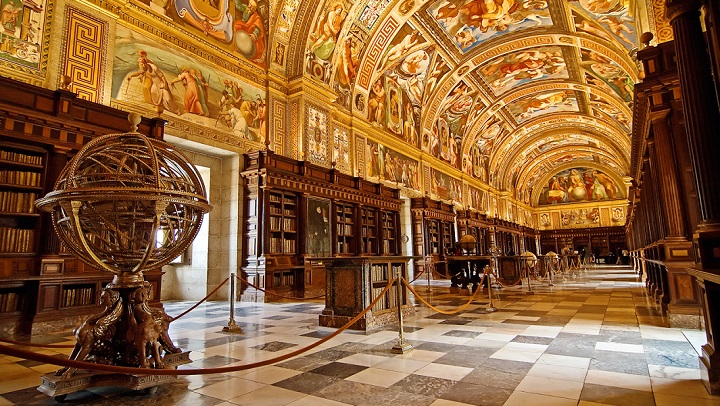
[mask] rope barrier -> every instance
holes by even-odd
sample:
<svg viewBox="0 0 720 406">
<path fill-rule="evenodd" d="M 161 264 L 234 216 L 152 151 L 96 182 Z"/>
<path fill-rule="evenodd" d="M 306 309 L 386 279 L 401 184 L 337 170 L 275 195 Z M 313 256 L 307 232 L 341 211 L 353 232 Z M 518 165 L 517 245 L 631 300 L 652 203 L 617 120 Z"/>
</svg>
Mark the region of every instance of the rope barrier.
<svg viewBox="0 0 720 406">
<path fill-rule="evenodd" d="M 223 367 L 192 369 L 164 369 L 160 370 L 99 364 L 79 361 L 60 359 L 53 356 L 33 352 L 7 346 L 0 344 L 0 354 L 36 361 L 48 364 L 95 371 L 127 374 L 134 375 L 175 375 L 199 375 L 235 372 L 272 364 L 297 356 L 326 342 L 338 335 L 351 326 L 372 309 L 392 286 L 394 279 L 390 279 L 386 286 L 370 304 L 360 313 L 344 325 L 329 335 L 305 347 L 284 355 L 270 359 L 249 364 Z"/>
<path fill-rule="evenodd" d="M 199 306 L 201 304 L 206 301 L 206 300 L 220 289 L 224 284 L 228 282 L 230 278 L 228 277 L 212 291 L 202 299 L 194 305 L 188 309 L 177 316 L 172 318 L 173 321 L 178 319 L 182 317 Z"/>
<path fill-rule="evenodd" d="M 409 282 L 412 283 L 416 281 L 419 277 L 425 273 L 425 270 L 424 269 L 422 270 L 414 277 L 412 281 Z"/>
<path fill-rule="evenodd" d="M 274 296 L 286 299 L 301 300 L 312 300 L 321 298 L 326 296 L 326 294 L 321 295 L 307 298 L 303 297 L 298 297 L 284 296 L 276 293 L 270 292 L 266 290 L 251 283 L 238 275 L 236 275 L 236 278 L 250 286 L 254 288 L 259 290 L 268 295 Z"/>
<path fill-rule="evenodd" d="M 413 295 L 432 310 L 437 312 L 443 314 L 449 315 L 458 313 L 468 307 L 474 300 L 478 293 L 478 292 L 482 290 L 482 285 L 486 276 L 487 275 L 483 275 L 479 285 L 468 302 L 464 305 L 453 311 L 448 311 L 440 309 L 434 306 L 427 301 L 422 297 L 404 280 L 402 281 L 405 285 Z"/>
<path fill-rule="evenodd" d="M 76 344 L 43 344 L 28 342 L 24 342 L 0 338 L 0 342 L 5 343 L 29 347 L 50 348 L 74 348 Z M 182 317 L 188 313 L 196 308 L 219 290 L 223 285 L 229 281 L 229 277 L 228 277 L 212 291 L 206 296 L 198 302 L 188 309 L 177 316 L 172 318 L 173 321 L 178 319 Z"/>
</svg>

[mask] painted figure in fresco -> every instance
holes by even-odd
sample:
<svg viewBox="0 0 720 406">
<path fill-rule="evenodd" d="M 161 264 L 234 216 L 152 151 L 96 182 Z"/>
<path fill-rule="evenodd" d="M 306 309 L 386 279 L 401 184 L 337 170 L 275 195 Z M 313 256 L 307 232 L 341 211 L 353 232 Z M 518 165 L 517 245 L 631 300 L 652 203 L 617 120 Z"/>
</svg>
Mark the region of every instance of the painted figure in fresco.
<svg viewBox="0 0 720 406">
<path fill-rule="evenodd" d="M 347 37 L 343 44 L 343 52 L 340 59 L 338 60 L 337 77 L 337 81 L 341 86 L 348 87 L 353 83 L 358 71 L 360 63 L 359 55 L 362 44 L 353 37 Z"/>
<path fill-rule="evenodd" d="M 314 43 L 310 46 L 310 50 L 319 58 L 323 60 L 328 60 L 333 54 L 342 25 L 347 15 L 342 2 L 335 2 L 328 11 L 319 18 L 310 36 Z"/>
<path fill-rule="evenodd" d="M 184 67 L 178 77 L 171 81 L 170 84 L 174 89 L 174 84 L 181 81 L 185 88 L 184 103 L 185 111 L 191 113 L 199 115 L 205 115 L 200 100 L 200 95 L 196 78 L 195 77 L 189 68 Z"/>
<path fill-rule="evenodd" d="M 383 61 L 379 66 L 386 66 L 391 63 L 399 59 L 403 55 L 409 51 L 412 47 L 418 44 L 421 38 L 419 31 L 413 29 L 413 31 L 404 36 L 402 40 L 398 43 L 394 45 L 390 48 L 388 52 L 383 59 Z"/>
<path fill-rule="evenodd" d="M 600 23 L 604 23 L 608 25 L 610 29 L 610 31 L 618 37 L 624 42 L 632 47 L 637 45 L 631 41 L 625 33 L 632 34 L 632 32 L 618 17 L 614 16 L 603 16 L 596 20 Z"/>
<path fill-rule="evenodd" d="M 415 125 L 414 112 L 411 101 L 405 101 L 404 113 L 403 134 L 406 141 L 412 145 L 417 145 L 417 135 Z"/>
<path fill-rule="evenodd" d="M 15 32 L 18 24 L 18 19 L 19 15 L 22 10 L 22 5 L 14 0 L 7 0 L 3 2 L 6 4 L 2 8 L 0 18 L 0 23 L 5 33 L 10 35 L 15 36 Z"/>
<path fill-rule="evenodd" d="M 385 90 L 382 82 L 379 78 L 374 84 L 371 91 L 368 103 L 368 119 L 373 123 L 383 125 L 385 116 L 384 109 L 385 111 Z"/>
<path fill-rule="evenodd" d="M 152 60 L 147 57 L 147 52 L 141 49 L 137 51 L 138 53 L 138 71 L 129 75 L 127 79 L 129 85 L 130 80 L 137 77 L 143 82 L 143 95 L 145 102 L 157 106 L 161 106 L 166 110 L 178 115 L 183 114 L 173 99 L 167 79 L 163 73 Z"/>
<path fill-rule="evenodd" d="M 195 80 L 198 85 L 198 98 L 200 102 L 203 112 L 203 116 L 209 116 L 209 113 L 207 101 L 207 96 L 209 85 L 203 76 L 202 72 L 200 70 L 190 69 L 189 71 L 191 75 L 195 78 Z"/>
<path fill-rule="evenodd" d="M 258 11 L 258 5 L 256 0 L 248 0 L 246 4 L 239 0 L 235 0 L 236 16 L 233 26 L 235 33 L 235 45 L 238 51 L 250 60 L 259 64 L 264 65 L 265 61 L 265 33 L 263 20 Z"/>
<path fill-rule="evenodd" d="M 607 198 L 612 199 L 617 198 L 618 190 L 616 186 L 614 181 L 606 174 L 596 170 L 594 170 L 592 174 L 596 182 L 603 186 L 607 196 Z"/>
</svg>

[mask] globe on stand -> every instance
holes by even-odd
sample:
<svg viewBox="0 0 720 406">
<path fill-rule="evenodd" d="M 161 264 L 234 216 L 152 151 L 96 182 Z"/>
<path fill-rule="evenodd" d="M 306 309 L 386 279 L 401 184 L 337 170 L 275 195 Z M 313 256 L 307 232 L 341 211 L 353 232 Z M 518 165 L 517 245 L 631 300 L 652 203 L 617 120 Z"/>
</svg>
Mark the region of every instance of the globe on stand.
<svg viewBox="0 0 720 406">
<path fill-rule="evenodd" d="M 201 226 L 204 214 L 210 211 L 205 188 L 199 173 L 183 154 L 167 143 L 144 136 L 136 132 L 140 116 L 131 114 L 132 132 L 108 135 L 96 138 L 84 146 L 62 171 L 52 191 L 36 201 L 37 208 L 51 213 L 54 229 L 65 247 L 85 263 L 94 268 L 112 273 L 115 277 L 100 294 L 104 311 L 88 318 L 76 330 L 76 344 L 69 359 L 113 365 L 149 368 L 166 368 L 189 362 L 189 358 L 180 359 L 181 350 L 174 345 L 168 334 L 169 323 L 173 320 L 162 309 L 150 308 L 147 301 L 151 294 L 150 283 L 145 281 L 142 271 L 160 268 L 180 255 L 193 241 Z M 64 396 L 53 382 L 45 391 L 46 380 L 44 376 L 41 391 L 57 397 Z M 55 374 L 69 380 L 76 371 L 72 368 L 64 368 Z M 144 387 L 129 385 L 133 390 Z M 75 387 L 74 392 L 85 388 Z"/>
</svg>

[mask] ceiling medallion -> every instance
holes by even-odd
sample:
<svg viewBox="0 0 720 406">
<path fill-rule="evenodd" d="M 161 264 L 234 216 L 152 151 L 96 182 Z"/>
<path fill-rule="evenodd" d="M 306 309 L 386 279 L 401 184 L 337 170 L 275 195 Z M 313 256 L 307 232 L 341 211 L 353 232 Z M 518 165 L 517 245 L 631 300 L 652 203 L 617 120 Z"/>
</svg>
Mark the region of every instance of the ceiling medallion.
<svg viewBox="0 0 720 406">
<path fill-rule="evenodd" d="M 409 13 L 415 6 L 415 1 L 413 0 L 406 0 L 399 6 L 398 11 L 399 11 L 401 15 L 405 15 Z"/>
</svg>

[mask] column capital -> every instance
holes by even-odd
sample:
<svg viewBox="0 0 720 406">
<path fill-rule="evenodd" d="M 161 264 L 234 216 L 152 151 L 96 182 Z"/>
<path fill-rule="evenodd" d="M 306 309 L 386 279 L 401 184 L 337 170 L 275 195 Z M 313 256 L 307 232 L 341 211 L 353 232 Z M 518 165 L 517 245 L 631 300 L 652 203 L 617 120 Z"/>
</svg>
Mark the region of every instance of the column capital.
<svg viewBox="0 0 720 406">
<path fill-rule="evenodd" d="M 670 21 L 671 21 L 685 14 L 692 12 L 699 12 L 701 5 L 701 0 L 667 0 L 665 7 L 665 17 Z"/>
</svg>

